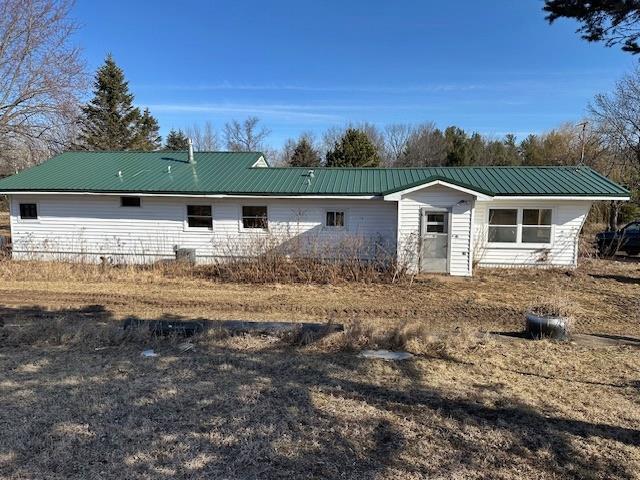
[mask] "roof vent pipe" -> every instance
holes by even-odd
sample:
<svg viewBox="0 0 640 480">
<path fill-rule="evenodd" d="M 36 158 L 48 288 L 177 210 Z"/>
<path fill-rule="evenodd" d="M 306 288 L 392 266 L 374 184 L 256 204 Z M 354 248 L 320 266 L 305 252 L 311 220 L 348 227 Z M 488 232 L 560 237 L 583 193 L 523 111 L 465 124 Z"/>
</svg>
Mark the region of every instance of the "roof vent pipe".
<svg viewBox="0 0 640 480">
<path fill-rule="evenodd" d="M 190 164 L 195 164 L 193 147 L 193 143 L 190 137 L 187 139 L 188 147 L 188 159 Z"/>
</svg>

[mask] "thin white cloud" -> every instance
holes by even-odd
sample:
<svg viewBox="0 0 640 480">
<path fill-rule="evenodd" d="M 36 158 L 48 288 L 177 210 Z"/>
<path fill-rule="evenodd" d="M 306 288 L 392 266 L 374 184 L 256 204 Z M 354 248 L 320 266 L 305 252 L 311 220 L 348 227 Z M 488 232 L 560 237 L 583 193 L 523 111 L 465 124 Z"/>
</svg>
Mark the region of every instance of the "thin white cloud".
<svg viewBox="0 0 640 480">
<path fill-rule="evenodd" d="M 379 114 L 383 112 L 391 113 L 408 112 L 436 115 L 450 109 L 452 105 L 466 106 L 501 105 L 509 107 L 521 105 L 521 102 L 507 99 L 496 100 L 492 99 L 481 100 L 475 101 L 461 100 L 445 102 L 439 101 L 406 104 L 390 103 L 361 103 L 355 104 L 321 103 L 298 104 L 294 103 L 249 104 L 227 103 L 168 103 L 144 104 L 153 112 L 172 114 L 256 115 L 271 118 L 296 121 L 334 123 L 352 119 L 364 115 L 369 116 Z M 482 112 L 467 112 L 460 110 L 458 116 L 482 116 Z M 519 112 L 515 116 L 539 116 L 539 114 Z"/>
<path fill-rule="evenodd" d="M 221 104 L 150 104 L 146 106 L 154 112 L 179 114 L 183 113 L 188 114 L 198 113 L 219 114 L 235 114 L 258 115 L 294 120 L 327 121 L 338 121 L 343 118 L 339 115 L 317 111 L 313 111 L 313 107 L 301 105 L 243 105 Z M 314 110 L 333 110 L 327 107 L 319 107 Z"/>
</svg>

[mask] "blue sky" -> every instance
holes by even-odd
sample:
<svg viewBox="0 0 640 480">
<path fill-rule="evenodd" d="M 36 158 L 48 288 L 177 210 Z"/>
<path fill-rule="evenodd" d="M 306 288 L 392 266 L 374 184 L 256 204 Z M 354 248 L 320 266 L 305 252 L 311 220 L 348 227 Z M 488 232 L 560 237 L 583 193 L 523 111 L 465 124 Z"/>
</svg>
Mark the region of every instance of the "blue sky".
<svg viewBox="0 0 640 480">
<path fill-rule="evenodd" d="M 364 121 L 379 124 L 432 121 L 442 128 L 452 124 L 495 137 L 514 132 L 519 137 L 550 129 L 565 121 L 578 121 L 595 93 L 610 91 L 615 81 L 637 64 L 637 59 L 616 49 L 582 41 L 575 33 L 576 23 L 561 20 L 549 27 L 541 10 L 543 0 L 378 1 L 344 0 L 288 1 L 120 1 L 101 2 L 78 0 L 73 13 L 81 28 L 77 35 L 90 70 L 96 69 L 109 51 L 124 70 L 138 105 L 148 106 L 161 124 L 161 133 L 210 120 L 219 131 L 226 121 L 257 115 L 272 131 L 268 143 L 279 148 L 285 139 L 307 130 L 319 134 L 329 127 Z"/>
</svg>

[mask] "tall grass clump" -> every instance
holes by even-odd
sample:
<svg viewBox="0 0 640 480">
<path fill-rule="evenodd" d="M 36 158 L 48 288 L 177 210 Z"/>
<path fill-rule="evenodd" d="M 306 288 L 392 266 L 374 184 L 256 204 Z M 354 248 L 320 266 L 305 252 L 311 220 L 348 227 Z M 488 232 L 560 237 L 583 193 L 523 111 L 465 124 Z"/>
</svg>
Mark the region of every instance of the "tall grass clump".
<svg viewBox="0 0 640 480">
<path fill-rule="evenodd" d="M 547 297 L 541 297 L 530 304 L 527 310 L 530 313 L 539 317 L 558 318 L 563 319 L 563 324 L 566 334 L 569 335 L 574 332 L 576 321 L 576 306 L 564 296 L 555 294 Z M 528 328 L 525 321 L 525 329 Z"/>
</svg>

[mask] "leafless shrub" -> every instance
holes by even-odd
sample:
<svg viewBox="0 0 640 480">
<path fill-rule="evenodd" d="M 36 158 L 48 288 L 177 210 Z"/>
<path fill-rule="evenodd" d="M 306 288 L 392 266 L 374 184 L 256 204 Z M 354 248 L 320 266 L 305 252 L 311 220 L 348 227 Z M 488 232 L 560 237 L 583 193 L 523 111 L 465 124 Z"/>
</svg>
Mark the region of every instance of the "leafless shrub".
<svg viewBox="0 0 640 480">
<path fill-rule="evenodd" d="M 331 284 L 346 282 L 379 283 L 398 282 L 407 278 L 406 270 L 396 260 L 393 252 L 380 242 L 372 242 L 362 237 L 351 235 L 342 238 L 325 240 L 315 237 L 283 239 L 283 235 L 271 234 L 258 235 L 242 244 L 229 244 L 224 258 L 211 265 L 199 268 L 197 273 L 216 280 L 243 283 L 298 283 Z"/>
<path fill-rule="evenodd" d="M 598 250 L 595 239 L 597 233 L 604 231 L 607 227 L 607 225 L 599 222 L 586 222 L 583 227 L 578 239 L 578 257 L 584 259 L 591 259 L 598 258 L 602 255 Z"/>
<path fill-rule="evenodd" d="M 144 264 L 114 264 L 106 262 L 97 264 L 78 258 L 76 262 L 66 258 L 57 261 L 21 260 L 22 268 L 14 268 L 14 262 L 0 263 L 0 277 L 18 281 L 31 279 L 35 270 L 42 281 L 50 281 L 71 278 L 86 282 L 107 281 L 134 281 L 140 284 L 153 283 L 162 278 L 197 278 L 220 282 L 243 283 L 268 283 L 337 284 L 349 282 L 364 283 L 397 283 L 410 282 L 413 277 L 404 265 L 396 261 L 394 255 L 381 245 L 375 244 L 364 247 L 365 242 L 357 243 L 343 242 L 332 247 L 313 242 L 305 244 L 305 250 L 299 245 L 282 245 L 268 236 L 262 236 L 245 243 L 242 248 L 229 246 L 227 254 L 210 264 L 193 265 L 186 262 L 166 261 Z"/>
</svg>

